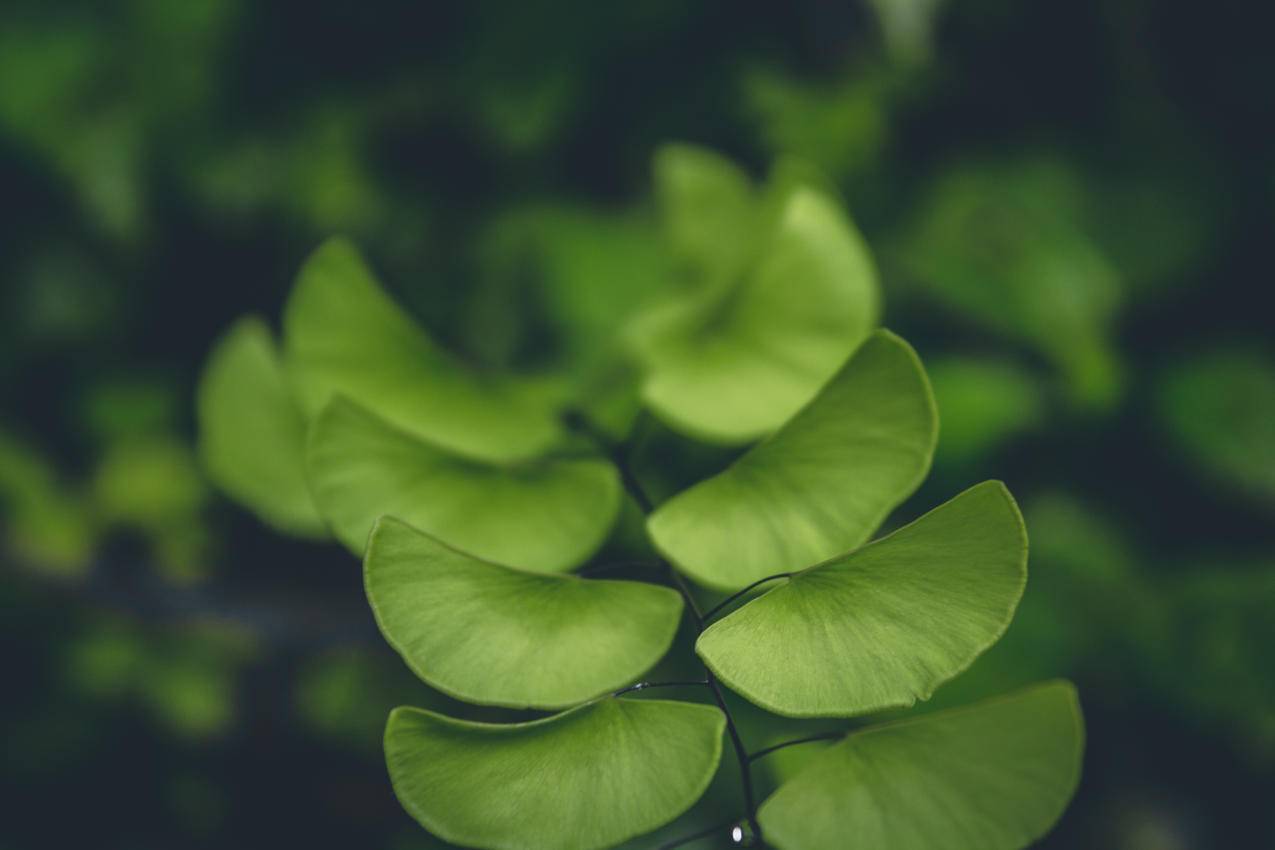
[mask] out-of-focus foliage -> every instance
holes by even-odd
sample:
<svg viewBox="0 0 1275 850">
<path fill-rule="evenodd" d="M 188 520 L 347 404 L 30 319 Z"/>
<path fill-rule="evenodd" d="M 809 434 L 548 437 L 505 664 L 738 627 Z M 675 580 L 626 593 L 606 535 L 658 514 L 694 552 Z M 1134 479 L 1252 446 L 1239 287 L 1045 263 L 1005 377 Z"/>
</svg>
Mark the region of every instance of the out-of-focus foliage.
<svg viewBox="0 0 1275 850">
<path fill-rule="evenodd" d="M 1159 378 L 1159 412 L 1169 437 L 1179 445 L 1184 455 L 1205 473 L 1221 483 L 1229 484 L 1270 506 L 1275 506 L 1275 361 L 1256 351 L 1219 350 L 1206 352 L 1190 360 L 1176 364 Z"/>
<path fill-rule="evenodd" d="M 662 202 L 670 251 L 682 284 L 637 318 L 628 332 L 644 369 L 640 395 L 650 410 L 676 430 L 708 442 L 740 445 L 774 431 L 814 396 L 877 322 L 880 299 L 875 269 L 860 235 L 840 211 L 799 173 L 777 169 L 764 189 L 754 190 L 747 177 L 731 163 L 706 151 L 680 146 L 662 148 L 655 160 L 656 192 Z"/>
<path fill-rule="evenodd" d="M 607 391 L 607 367 L 615 367 L 614 338 L 623 324 L 650 296 L 653 283 L 667 274 L 667 258 L 661 249 L 653 214 L 645 207 L 617 209 L 593 208 L 560 202 L 554 205 L 514 208 L 489 224 L 478 247 L 480 272 L 472 288 L 473 317 L 466 322 L 485 359 L 499 365 L 511 365 L 537 347 L 537 336 L 555 341 L 548 357 L 555 367 L 577 373 L 590 389 Z M 514 317 L 500 305 L 509 303 L 525 307 Z M 491 326 L 502 318 L 510 325 Z M 592 392 L 579 393 L 586 401 Z"/>
<path fill-rule="evenodd" d="M 890 93 L 893 78 L 871 67 L 864 73 L 848 73 L 828 83 L 812 84 L 793 79 L 775 70 L 757 70 L 744 79 L 745 102 L 755 116 L 761 138 L 770 149 L 800 158 L 814 164 L 836 179 L 856 175 L 872 165 L 888 142 Z"/>
<path fill-rule="evenodd" d="M 171 570 L 151 557 L 165 548 L 130 521 L 107 528 L 95 503 L 99 466 L 153 437 L 172 470 L 174 439 L 190 444 L 191 397 L 201 356 L 242 313 L 275 314 L 304 255 L 335 231 L 353 235 L 432 337 L 475 364 L 552 369 L 580 363 L 571 391 L 619 437 L 633 420 L 637 376 L 600 353 L 667 269 L 651 238 L 659 219 L 643 197 L 651 152 L 671 138 L 718 147 L 760 176 L 778 156 L 800 156 L 820 166 L 878 252 L 888 325 L 903 331 L 925 357 L 943 414 L 933 482 L 899 513 L 910 518 L 985 474 L 1003 477 L 1021 497 L 1032 532 L 1031 580 L 1006 638 L 936 697 L 954 704 L 1053 674 L 1076 677 L 1106 761 L 1091 764 L 1075 807 L 1048 846 L 1259 846 L 1270 841 L 1271 767 L 1260 612 L 1272 545 L 1261 445 L 1269 318 L 1264 291 L 1274 164 L 1257 121 L 1269 111 L 1271 58 L 1263 9 L 1240 3 L 1021 4 L 908 0 L 773 7 L 657 2 L 618 7 L 564 0 L 536 8 L 387 3 L 351 9 L 299 3 L 9 1 L 0 12 L 0 179 L 8 215 L 0 236 L 0 491 L 5 645 L 12 659 L 4 778 L 14 842 L 101 845 L 291 843 L 365 844 L 418 833 L 384 796 L 379 752 L 347 757 L 333 725 L 285 720 L 333 651 L 364 655 L 380 674 L 326 686 L 349 702 L 328 716 L 352 717 L 366 692 L 374 719 L 394 703 L 429 704 L 408 674 L 402 695 L 377 696 L 402 665 L 376 642 L 367 613 L 356 630 L 337 601 L 358 595 L 346 559 L 269 542 L 269 533 L 218 500 L 191 519 L 212 550 Z M 61 669 L 70 645 L 121 603 L 139 623 L 211 613 L 248 622 L 267 647 L 265 661 L 248 661 L 221 749 L 181 745 L 139 700 L 70 695 Z M 988 280 L 967 273 L 988 243 L 922 230 L 942 201 L 959 224 L 964 202 L 939 197 L 949 186 L 973 186 L 994 209 L 1026 194 L 1024 217 Z M 649 421 L 638 452 L 661 499 L 728 465 L 733 454 L 685 441 Z M 1054 298 L 1066 323 L 998 319 Z M 1054 274 L 1104 270 L 1064 297 Z M 209 580 L 177 595 L 172 580 L 203 568 Z M 178 472 L 176 504 L 196 503 Z M 935 248 L 954 269 L 913 252 Z M 802 746 L 766 758 L 805 759 Z M 776 742 L 789 728 L 751 737 Z"/>
<path fill-rule="evenodd" d="M 84 573 L 104 536 L 124 529 L 144 537 L 156 565 L 175 580 L 201 575 L 211 546 L 201 515 L 209 493 L 188 446 L 168 436 L 132 436 L 109 442 L 88 483 L 82 487 L 66 481 L 32 446 L 0 434 L 0 501 L 5 505 L 8 545 L 31 566 L 75 576 Z"/>
<path fill-rule="evenodd" d="M 1207 561 L 1199 567 L 1165 584 L 1158 592 L 1162 602 L 1135 637 L 1145 659 L 1149 683 L 1181 709 L 1217 725 L 1235 745 L 1241 746 L 1245 758 L 1266 767 L 1275 757 L 1275 717 L 1270 710 L 1275 703 L 1275 678 L 1262 650 L 1275 638 L 1269 613 L 1275 601 L 1275 574 L 1270 563 L 1240 564 Z"/>
<path fill-rule="evenodd" d="M 314 505 L 305 477 L 304 444 L 305 423 L 292 396 L 271 331 L 259 318 L 246 317 L 229 330 L 212 353 L 199 388 L 197 402 L 200 427 L 200 454 L 208 476 L 241 503 L 261 513 L 270 524 L 301 535 L 322 535 L 325 529 Z"/>
<path fill-rule="evenodd" d="M 153 557 L 175 577 L 198 575 L 204 568 L 210 544 L 200 513 L 207 499 L 208 491 L 189 446 L 175 439 L 163 435 L 122 441 L 109 447 L 96 470 L 92 484 L 92 497 L 102 523 L 132 527 L 143 534 L 151 544 Z"/>
<path fill-rule="evenodd" d="M 65 665 L 71 687 L 83 695 L 110 701 L 124 701 L 143 708 L 173 733 L 182 737 L 203 738 L 228 732 L 237 713 L 237 670 L 254 654 L 251 637 L 224 628 L 196 627 L 158 635 L 121 621 L 109 620 L 93 624 L 69 645 Z"/>
<path fill-rule="evenodd" d="M 0 38 L 0 121 L 9 136 L 43 157 L 72 186 L 89 222 L 114 238 L 134 242 L 149 228 L 152 212 L 144 195 L 148 159 L 170 142 L 190 143 L 204 125 L 218 84 L 217 71 L 238 4 L 224 0 L 200 0 L 176 5 L 152 0 L 136 0 L 100 14 L 37 14 L 16 3 Z"/>
<path fill-rule="evenodd" d="M 1044 393 L 1038 378 L 1013 360 L 959 356 L 950 356 L 928 364 L 928 373 L 941 415 L 942 438 L 936 457 L 937 463 L 968 468 L 983 460 L 1008 440 L 1039 425 L 1044 414 Z"/>
<path fill-rule="evenodd" d="M 0 433 L 0 491 L 6 514 L 7 547 L 16 555 L 35 565 L 59 572 L 77 572 L 85 566 L 92 554 L 96 533 L 85 499 L 58 480 L 57 472 L 29 446 Z"/>
<path fill-rule="evenodd" d="M 1113 404 L 1119 389 L 1120 373 L 1111 343 L 1113 321 L 1122 297 L 1118 272 L 1084 228 L 1082 186 L 1074 173 L 1057 161 L 1042 159 L 1004 165 L 964 165 L 938 177 L 922 202 L 900 250 L 904 266 L 930 297 L 988 330 L 1025 341 L 1059 366 L 1074 397 L 1081 403 L 1105 406 Z"/>
<path fill-rule="evenodd" d="M 296 715 L 301 724 L 315 735 L 349 748 L 379 758 L 386 717 L 395 706 L 406 704 L 420 705 L 439 710 L 449 710 L 449 700 L 429 690 L 396 658 L 388 658 L 362 647 L 342 647 L 313 655 L 298 673 L 293 696 Z"/>
</svg>

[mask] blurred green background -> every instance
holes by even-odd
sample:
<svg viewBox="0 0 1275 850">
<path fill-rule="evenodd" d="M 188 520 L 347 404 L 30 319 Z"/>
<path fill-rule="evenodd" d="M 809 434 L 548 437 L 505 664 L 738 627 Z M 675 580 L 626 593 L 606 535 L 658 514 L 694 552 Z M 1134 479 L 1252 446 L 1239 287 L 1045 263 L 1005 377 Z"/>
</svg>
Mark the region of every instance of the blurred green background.
<svg viewBox="0 0 1275 850">
<path fill-rule="evenodd" d="M 1260 124 L 1275 108 L 1268 20 L 1251 4 L 1081 0 L 1071 4 L 970 0 L 846 0 L 835 2 L 429 4 L 128 0 L 112 3 L 3 1 L 0 5 L 0 635 L 6 662 L 0 848 L 435 847 L 393 800 L 380 755 L 380 730 L 392 704 L 438 704 L 375 633 L 356 562 L 338 548 L 284 540 L 211 491 L 193 454 L 193 390 L 204 357 L 219 333 L 244 312 L 276 316 L 300 261 L 329 234 L 349 234 L 436 337 L 483 364 L 549 366 L 588 346 L 649 288 L 650 156 L 666 140 L 710 145 L 762 175 L 777 158 L 796 157 L 821 171 L 864 231 L 882 272 L 887 324 L 915 344 L 934 380 L 943 426 L 934 474 L 898 515 L 909 518 L 984 477 L 1004 478 L 1025 509 L 1033 546 L 1029 590 L 1007 638 L 937 698 L 951 704 L 1058 674 L 1078 681 L 1090 728 L 1085 778 L 1075 803 L 1044 847 L 1145 849 L 1275 847 L 1275 341 L 1266 296 L 1275 152 Z M 704 452 L 656 435 L 653 451 L 670 487 L 703 473 Z M 709 795 L 730 812 L 730 782 Z"/>
</svg>

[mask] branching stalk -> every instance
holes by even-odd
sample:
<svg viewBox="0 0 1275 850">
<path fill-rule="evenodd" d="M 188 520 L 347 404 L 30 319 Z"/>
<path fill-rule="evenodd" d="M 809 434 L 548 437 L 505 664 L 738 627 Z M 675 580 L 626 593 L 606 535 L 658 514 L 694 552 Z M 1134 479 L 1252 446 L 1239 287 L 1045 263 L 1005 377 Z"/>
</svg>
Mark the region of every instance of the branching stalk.
<svg viewBox="0 0 1275 850">
<path fill-rule="evenodd" d="M 845 737 L 846 733 L 837 731 L 822 733 L 783 742 L 764 748 L 747 756 L 750 762 L 755 761 L 772 752 L 792 746 L 816 741 L 835 740 Z"/>
<path fill-rule="evenodd" d="M 690 835 L 684 836 L 661 845 L 657 850 L 674 850 L 699 839 L 706 838 L 710 836 L 723 831 L 734 825 L 733 821 L 715 825 Z"/>
<path fill-rule="evenodd" d="M 634 692 L 654 688 L 677 687 L 706 686 L 709 684 L 707 680 L 695 680 L 691 681 L 653 682 L 640 682 L 621 689 L 613 693 L 612 696 L 620 696 L 626 693 Z"/>
<path fill-rule="evenodd" d="M 748 585 L 744 588 L 728 597 L 703 615 L 705 621 L 711 620 L 716 614 L 757 587 L 765 583 L 779 579 L 791 577 L 793 573 L 787 572 L 782 572 L 776 574 L 764 577 Z"/>
<path fill-rule="evenodd" d="M 751 762 L 720 685 L 711 670 L 705 666 L 705 682 L 726 719 L 727 731 L 739 765 L 742 791 L 745 805 L 745 818 L 758 845 L 764 846 L 761 828 L 756 816 L 757 808 L 751 772 Z M 617 443 L 599 430 L 583 415 L 570 412 L 565 418 L 567 424 L 588 436 L 608 456 L 619 472 L 625 490 L 647 516 L 654 510 L 654 505 L 634 473 L 625 446 Z M 672 583 L 681 595 L 692 618 L 697 634 L 703 631 L 706 619 L 685 580 L 670 563 L 661 558 Z"/>
</svg>

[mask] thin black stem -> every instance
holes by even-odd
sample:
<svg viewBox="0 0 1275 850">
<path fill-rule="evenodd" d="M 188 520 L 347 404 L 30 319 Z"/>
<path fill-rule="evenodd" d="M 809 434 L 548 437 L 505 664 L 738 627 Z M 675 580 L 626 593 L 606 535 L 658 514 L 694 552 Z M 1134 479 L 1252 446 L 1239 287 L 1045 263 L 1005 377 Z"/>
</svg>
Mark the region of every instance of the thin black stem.
<svg viewBox="0 0 1275 850">
<path fill-rule="evenodd" d="M 718 824 L 690 835 L 685 836 L 666 843 L 659 846 L 658 850 L 674 850 L 699 839 L 706 838 L 729 828 L 734 825 L 735 821 L 727 821 L 729 822 Z"/>
<path fill-rule="evenodd" d="M 827 732 L 787 741 L 762 749 L 748 756 L 750 762 L 755 761 L 768 754 L 781 749 L 800 744 L 818 741 L 839 739 L 844 737 L 846 732 Z"/>
<path fill-rule="evenodd" d="M 761 829 L 756 816 L 757 810 L 751 772 L 751 763 L 736 724 L 726 703 L 721 688 L 711 670 L 706 669 L 709 687 L 719 708 L 727 719 L 727 730 L 732 742 L 740 769 L 742 787 L 746 811 L 746 817 L 753 834 L 760 843 L 762 839 Z"/>
<path fill-rule="evenodd" d="M 684 577 L 670 564 L 665 563 L 671 581 L 682 596 L 687 607 L 687 611 L 692 617 L 697 633 L 703 631 L 705 619 Z"/>
<path fill-rule="evenodd" d="M 612 696 L 619 696 L 624 694 L 653 688 L 701 686 L 708 686 L 708 680 L 693 680 L 691 681 L 649 682 L 639 682 L 614 692 Z"/>
<path fill-rule="evenodd" d="M 635 500 L 644 514 L 648 515 L 654 510 L 654 506 L 645 493 L 640 484 L 635 477 L 627 463 L 620 468 L 624 486 L 627 491 Z"/>
<path fill-rule="evenodd" d="M 599 429 L 584 415 L 576 411 L 568 411 L 563 417 L 565 424 L 583 434 L 591 440 L 606 454 L 616 467 L 620 474 L 624 488 L 639 506 L 644 514 L 650 514 L 655 507 L 635 477 L 624 446 Z"/>
<path fill-rule="evenodd" d="M 571 412 L 565 418 L 566 423 L 592 439 L 608 456 L 619 471 L 624 488 L 645 514 L 649 515 L 654 509 L 654 504 L 634 474 L 625 445 L 617 443 L 599 430 L 582 414 Z M 748 754 L 721 688 L 712 671 L 705 666 L 706 682 L 719 708 L 725 717 L 728 734 L 735 752 L 740 772 L 742 789 L 746 811 L 746 820 L 756 841 L 763 846 L 762 833 L 756 814 L 757 808 Z M 688 613 L 692 616 L 697 634 L 704 630 L 705 618 L 684 578 L 669 562 L 661 559 L 667 568 L 671 581 L 683 597 Z"/>
<path fill-rule="evenodd" d="M 728 597 L 717 605 L 712 608 L 702 616 L 705 621 L 711 620 L 717 613 L 755 588 L 765 583 L 781 578 L 788 578 L 793 574 L 789 572 L 782 572 L 762 578 L 761 578 Z"/>
</svg>

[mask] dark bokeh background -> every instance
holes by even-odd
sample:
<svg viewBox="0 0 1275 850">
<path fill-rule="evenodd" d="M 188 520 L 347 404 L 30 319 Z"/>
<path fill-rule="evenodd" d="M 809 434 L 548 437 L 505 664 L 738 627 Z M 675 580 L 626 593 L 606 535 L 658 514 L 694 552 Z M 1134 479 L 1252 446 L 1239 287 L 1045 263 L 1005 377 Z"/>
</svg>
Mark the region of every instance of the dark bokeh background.
<svg viewBox="0 0 1275 850">
<path fill-rule="evenodd" d="M 601 289 L 612 283 L 588 246 L 614 257 L 648 233 L 651 153 L 668 139 L 711 145 L 761 174 L 777 156 L 797 156 L 823 169 L 878 256 L 890 325 L 917 346 L 935 382 L 944 428 L 933 476 L 899 515 L 910 516 L 984 477 L 1004 478 L 1022 502 L 1033 538 L 1032 581 L 1007 639 L 938 698 L 950 704 L 1056 674 L 1079 682 L 1091 736 L 1082 790 L 1047 847 L 1151 849 L 1275 846 L 1275 363 L 1268 298 L 1275 149 L 1263 123 L 1275 108 L 1269 22 L 1253 3 L 874 0 L 828 2 L 441 4 L 130 0 L 116 3 L 3 1 L 0 5 L 0 594 L 4 675 L 0 847 L 433 847 L 391 797 L 378 745 L 387 707 L 428 698 L 374 631 L 355 562 L 337 548 L 283 540 L 210 491 L 193 453 L 192 390 L 211 342 L 239 314 L 277 315 L 298 264 L 328 234 L 348 233 L 435 335 L 480 362 L 534 366 L 553 362 L 564 320 L 540 294 L 544 279 L 574 275 Z M 695 455 L 665 449 L 655 474 L 689 475 Z"/>
</svg>

